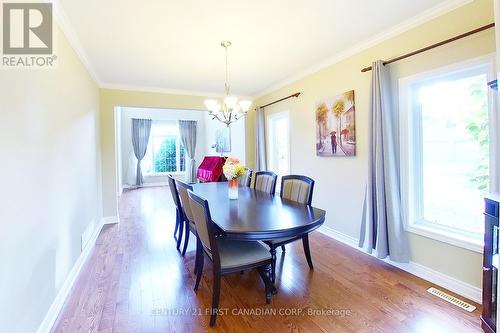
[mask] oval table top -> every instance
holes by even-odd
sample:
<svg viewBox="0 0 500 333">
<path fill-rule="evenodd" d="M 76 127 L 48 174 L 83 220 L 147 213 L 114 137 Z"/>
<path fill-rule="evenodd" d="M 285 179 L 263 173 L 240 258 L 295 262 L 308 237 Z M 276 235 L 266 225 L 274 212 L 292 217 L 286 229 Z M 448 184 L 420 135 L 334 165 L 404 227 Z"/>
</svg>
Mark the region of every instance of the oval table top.
<svg viewBox="0 0 500 333">
<path fill-rule="evenodd" d="M 193 184 L 193 191 L 208 201 L 213 222 L 218 226 L 226 237 L 234 239 L 247 240 L 265 240 L 298 236 L 314 230 L 324 223 L 326 213 L 324 210 L 285 199 L 281 199 L 279 195 L 272 195 L 246 187 L 239 187 L 239 198 L 235 200 L 228 199 L 228 182 L 223 182 Z"/>
</svg>

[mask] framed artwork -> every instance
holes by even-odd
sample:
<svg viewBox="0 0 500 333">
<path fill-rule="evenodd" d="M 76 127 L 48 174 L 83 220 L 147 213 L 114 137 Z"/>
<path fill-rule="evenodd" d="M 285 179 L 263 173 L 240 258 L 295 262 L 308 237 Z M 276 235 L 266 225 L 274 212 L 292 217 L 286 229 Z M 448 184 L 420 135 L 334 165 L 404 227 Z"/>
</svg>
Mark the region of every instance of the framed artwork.
<svg viewBox="0 0 500 333">
<path fill-rule="evenodd" d="M 316 107 L 316 152 L 317 156 L 356 156 L 356 150 L 355 108 L 354 90 L 320 101 Z"/>
<path fill-rule="evenodd" d="M 216 152 L 221 153 L 230 152 L 231 150 L 230 129 L 227 125 L 216 130 L 216 145 L 215 143 Z"/>
</svg>

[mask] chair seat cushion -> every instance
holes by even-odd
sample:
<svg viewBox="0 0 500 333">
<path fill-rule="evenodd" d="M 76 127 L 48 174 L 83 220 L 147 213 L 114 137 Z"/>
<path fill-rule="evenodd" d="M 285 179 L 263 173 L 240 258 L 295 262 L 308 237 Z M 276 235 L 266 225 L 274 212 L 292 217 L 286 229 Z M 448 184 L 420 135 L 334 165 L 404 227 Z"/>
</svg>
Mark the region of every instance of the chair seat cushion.
<svg viewBox="0 0 500 333">
<path fill-rule="evenodd" d="M 252 242 L 250 241 L 240 241 L 230 240 L 223 238 L 218 238 L 218 247 L 220 256 L 221 266 L 222 269 L 233 268 L 254 264 L 265 260 L 272 259 L 269 250 L 261 243 L 257 241 Z"/>
</svg>

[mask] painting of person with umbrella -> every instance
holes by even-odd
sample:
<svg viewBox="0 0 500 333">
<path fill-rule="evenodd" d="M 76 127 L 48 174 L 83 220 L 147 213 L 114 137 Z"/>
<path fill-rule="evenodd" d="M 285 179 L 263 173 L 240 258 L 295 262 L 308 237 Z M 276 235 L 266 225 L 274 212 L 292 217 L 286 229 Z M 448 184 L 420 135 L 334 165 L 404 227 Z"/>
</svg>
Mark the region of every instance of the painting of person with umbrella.
<svg viewBox="0 0 500 333">
<path fill-rule="evenodd" d="M 319 101 L 316 105 L 316 156 L 356 156 L 356 138 L 355 113 L 354 90 L 353 90 Z"/>
<path fill-rule="evenodd" d="M 331 140 L 332 154 L 336 154 L 337 150 L 337 140 L 336 131 L 332 131 L 330 134 L 331 136 Z"/>
</svg>

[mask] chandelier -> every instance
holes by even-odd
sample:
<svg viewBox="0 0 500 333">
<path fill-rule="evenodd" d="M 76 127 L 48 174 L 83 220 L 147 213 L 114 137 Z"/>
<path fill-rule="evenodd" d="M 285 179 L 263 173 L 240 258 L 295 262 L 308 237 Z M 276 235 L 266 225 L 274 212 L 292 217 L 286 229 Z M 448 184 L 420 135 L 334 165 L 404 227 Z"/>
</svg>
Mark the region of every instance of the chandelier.
<svg viewBox="0 0 500 333">
<path fill-rule="evenodd" d="M 221 101 L 211 99 L 205 100 L 205 105 L 207 108 L 212 119 L 216 119 L 228 126 L 232 123 L 245 116 L 250 108 L 252 101 L 244 100 L 239 101 L 237 97 L 230 95 L 230 86 L 228 82 L 228 49 L 231 45 L 231 41 L 222 41 L 221 46 L 225 48 L 225 67 L 226 71 L 225 76 L 225 98 Z"/>
</svg>

